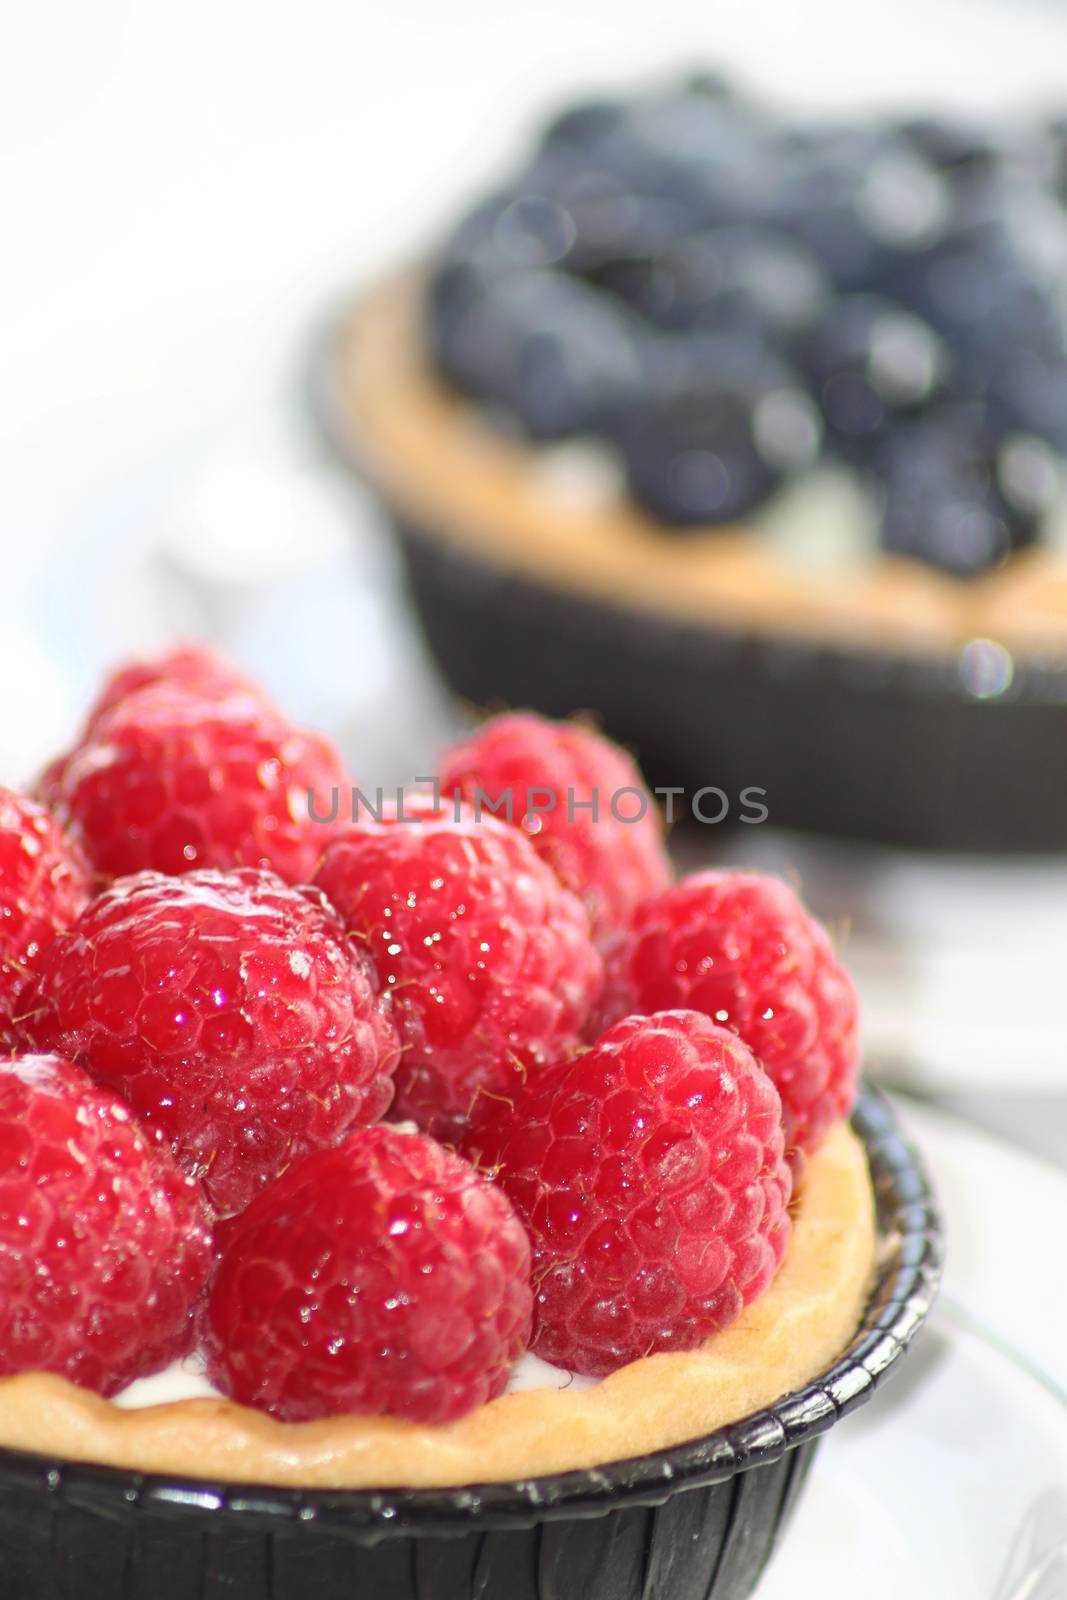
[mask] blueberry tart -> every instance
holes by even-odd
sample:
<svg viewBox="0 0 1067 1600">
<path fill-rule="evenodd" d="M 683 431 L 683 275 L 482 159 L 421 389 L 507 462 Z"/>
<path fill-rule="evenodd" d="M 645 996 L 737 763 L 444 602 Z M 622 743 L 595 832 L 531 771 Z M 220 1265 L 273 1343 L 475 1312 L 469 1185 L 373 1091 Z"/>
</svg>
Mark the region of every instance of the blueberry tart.
<svg viewBox="0 0 1067 1600">
<path fill-rule="evenodd" d="M 429 641 L 454 688 L 477 703 L 500 697 L 559 715 L 592 707 L 664 782 L 766 787 L 772 819 L 784 825 L 941 848 L 1005 850 L 1067 847 L 1067 759 L 1054 735 L 1067 689 L 1067 225 L 1057 127 L 987 129 L 921 117 L 824 125 L 783 116 L 707 77 L 631 97 L 576 105 L 551 122 L 525 160 L 410 268 L 362 295 L 319 361 L 317 393 L 332 436 L 378 492 L 399 530 Z"/>
</svg>

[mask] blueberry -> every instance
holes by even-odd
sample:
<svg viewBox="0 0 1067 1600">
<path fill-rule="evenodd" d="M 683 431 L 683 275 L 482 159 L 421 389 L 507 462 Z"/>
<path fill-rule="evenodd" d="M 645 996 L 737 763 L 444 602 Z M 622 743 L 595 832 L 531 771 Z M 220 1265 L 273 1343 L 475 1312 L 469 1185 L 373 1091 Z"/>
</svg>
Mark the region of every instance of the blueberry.
<svg viewBox="0 0 1067 1600">
<path fill-rule="evenodd" d="M 470 262 L 451 262 L 436 273 L 429 295 L 431 345 L 441 373 L 458 387 L 483 401 L 503 407 L 536 440 L 550 440 L 604 428 L 638 386 L 635 332 L 625 312 L 608 298 L 581 281 L 551 270 L 533 270 L 500 277 L 488 274 Z"/>
<path fill-rule="evenodd" d="M 715 335 L 663 335 L 649 350 L 643 391 L 617 429 L 632 496 L 658 520 L 678 526 L 726 523 L 754 509 L 791 471 L 810 463 L 819 445 L 816 413 L 795 375 L 752 339 Z"/>
<path fill-rule="evenodd" d="M 647 96 L 634 104 L 630 121 L 635 147 L 677 163 L 683 168 L 725 166 L 738 158 L 763 150 L 774 127 L 753 104 L 734 95 L 708 93 L 705 88 L 685 85 Z"/>
<path fill-rule="evenodd" d="M 736 92 L 728 79 L 719 73 L 704 68 L 684 76 L 681 85 L 682 92 L 690 95 L 699 96 L 722 102 L 735 100 Z"/>
<path fill-rule="evenodd" d="M 647 260 L 673 245 L 678 239 L 707 226 L 707 209 L 703 197 L 692 188 L 673 188 L 651 176 L 643 187 L 604 160 L 561 160 L 556 153 L 541 157 L 524 177 L 525 193 L 535 194 L 567 218 L 572 235 L 563 264 L 570 271 L 592 277 L 614 263 Z"/>
<path fill-rule="evenodd" d="M 1037 161 L 1040 173 L 1052 192 L 1062 203 L 1067 204 L 1067 114 L 1052 118 L 1042 131 L 1037 154 Z"/>
<path fill-rule="evenodd" d="M 769 201 L 778 179 L 777 160 L 782 140 L 781 131 L 748 102 L 683 89 L 649 98 L 635 106 L 631 120 L 631 172 L 638 183 L 651 181 L 661 190 L 687 195 L 703 208 L 708 226 L 753 221 Z"/>
<path fill-rule="evenodd" d="M 478 259 L 487 271 L 503 272 L 518 268 L 557 266 L 564 263 L 575 242 L 575 224 L 566 207 L 533 185 L 520 181 L 485 200 L 470 212 L 454 230 L 448 247 L 452 254 Z"/>
<path fill-rule="evenodd" d="M 900 122 L 896 131 L 939 171 L 956 181 L 987 173 L 994 169 L 1001 157 L 1000 147 L 990 131 L 962 121 L 953 121 L 926 116 L 919 116 Z"/>
<path fill-rule="evenodd" d="M 621 115 L 582 118 L 581 138 L 561 138 L 558 131 L 543 143 L 525 180 L 573 211 L 581 240 L 577 257 L 589 268 L 617 259 L 631 259 L 650 245 L 657 248 L 689 231 L 752 217 L 759 189 L 773 177 L 767 158 L 776 134 L 768 125 L 737 100 L 692 89 L 676 89 L 639 99 Z M 604 215 L 611 225 L 606 235 Z"/>
<path fill-rule="evenodd" d="M 999 477 L 1001 444 L 980 407 L 960 406 L 938 410 L 893 434 L 874 460 L 884 490 L 882 537 L 885 548 L 894 554 L 922 561 L 958 577 L 970 577 L 999 566 L 1011 552 L 1032 542 L 1038 533 L 1035 509 L 1006 497 Z"/>
<path fill-rule="evenodd" d="M 650 260 L 625 262 L 606 269 L 600 280 L 657 325 L 667 328 L 696 327 L 725 332 L 744 330 L 784 340 L 795 338 L 814 323 L 828 299 L 829 287 L 815 259 L 802 247 L 765 229 L 738 226 L 705 231 L 685 238 Z"/>
<path fill-rule="evenodd" d="M 769 226 L 803 243 L 814 255 L 836 284 L 850 286 L 864 279 L 875 251 L 874 243 L 860 222 L 856 206 L 863 170 L 862 156 L 845 140 L 831 144 L 821 142 L 814 148 L 794 144 L 791 155 L 780 171 L 777 189 L 767 206 L 765 220 Z"/>
<path fill-rule="evenodd" d="M 897 304 L 877 296 L 856 294 L 832 302 L 810 336 L 798 345 L 798 361 L 821 408 L 829 437 L 845 455 L 861 458 L 903 419 L 928 405 L 943 386 L 948 370 L 947 350 L 928 324 Z"/>
<path fill-rule="evenodd" d="M 645 97 L 620 116 L 587 119 L 580 142 L 555 137 L 543 144 L 520 184 L 568 213 L 576 234 L 566 262 L 568 269 L 592 275 L 621 264 L 647 261 L 692 234 L 723 225 L 750 221 L 768 206 L 777 185 L 781 132 L 738 100 L 687 87 Z"/>
<path fill-rule="evenodd" d="M 541 135 L 541 147 L 547 149 L 562 147 L 573 150 L 580 150 L 596 144 L 625 121 L 629 111 L 625 103 L 610 97 L 582 102 L 565 109 L 549 122 Z"/>
<path fill-rule="evenodd" d="M 781 167 L 777 190 L 765 212 L 766 222 L 800 240 L 812 251 L 838 287 L 845 292 L 870 287 L 884 252 L 923 249 L 940 236 L 949 221 L 950 207 L 944 182 L 932 167 L 890 130 L 853 128 L 830 130 L 793 143 L 790 155 Z"/>
<path fill-rule="evenodd" d="M 1067 124 L 1049 124 L 1029 155 L 961 122 L 927 118 L 849 126 L 782 125 L 713 76 L 693 77 L 635 100 L 592 99 L 557 116 L 524 169 L 462 221 L 442 252 L 428 300 L 429 340 L 443 375 L 540 441 L 593 432 L 615 440 L 624 456 L 634 497 L 661 520 L 681 526 L 724 522 L 745 514 L 816 455 L 824 425 L 830 446 L 883 483 L 886 546 L 958 573 L 984 570 L 1031 537 L 1059 475 L 1057 451 L 1067 455 L 1067 333 L 1054 285 L 1067 283 L 1067 216 L 1052 191 L 1067 189 Z"/>
<path fill-rule="evenodd" d="M 989 391 L 990 403 L 1003 430 L 1036 436 L 1067 456 L 1067 362 L 1061 349 L 1036 350 L 1018 347 L 1008 352 L 990 376 Z"/>
<path fill-rule="evenodd" d="M 1062 320 L 1053 299 L 1035 273 L 1026 266 L 999 224 L 989 224 L 957 232 L 908 261 L 894 263 L 893 289 L 939 332 L 955 356 L 957 372 L 967 391 L 981 393 L 998 365 L 1015 350 L 1063 348 Z"/>
</svg>

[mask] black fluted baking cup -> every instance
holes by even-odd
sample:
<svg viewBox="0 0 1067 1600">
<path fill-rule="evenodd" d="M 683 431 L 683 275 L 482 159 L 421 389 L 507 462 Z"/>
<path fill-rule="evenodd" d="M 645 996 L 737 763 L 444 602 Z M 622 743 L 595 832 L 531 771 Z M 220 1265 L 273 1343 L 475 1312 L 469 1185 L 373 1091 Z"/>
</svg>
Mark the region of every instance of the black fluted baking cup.
<svg viewBox="0 0 1067 1600">
<path fill-rule="evenodd" d="M 477 705 L 529 707 L 557 717 L 592 711 L 609 734 L 633 749 L 652 783 L 723 790 L 738 818 L 742 789 L 763 788 L 772 823 L 785 827 L 881 843 L 964 852 L 1059 852 L 1067 848 L 1067 660 L 997 653 L 996 684 L 981 682 L 966 649 L 935 654 L 804 638 L 693 620 L 597 597 L 522 572 L 434 526 L 414 522 L 360 461 L 360 443 L 339 391 L 343 333 L 333 326 L 316 344 L 309 370 L 312 409 L 331 450 L 372 489 L 398 535 L 417 612 L 433 655 L 452 690 Z"/>
<path fill-rule="evenodd" d="M 742 790 L 763 789 L 770 820 L 779 826 L 874 842 L 961 852 L 1049 852 L 1067 848 L 1067 669 L 1017 664 L 1011 688 L 996 699 L 979 700 L 967 689 L 957 657 L 933 658 L 811 642 L 685 622 L 552 588 L 396 518 L 411 589 L 430 648 L 452 690 L 475 704 L 531 707 L 557 718 L 592 710 L 608 733 L 634 750 L 651 783 L 684 787 L 690 795 L 710 785 L 727 795 L 737 817 Z"/>
<path fill-rule="evenodd" d="M 751 1593 L 798 1496 L 820 1436 L 873 1393 L 911 1344 L 933 1302 L 940 1270 L 941 1230 L 928 1179 L 884 1099 L 865 1093 L 852 1121 L 866 1148 L 884 1250 L 860 1327 L 842 1357 L 805 1387 L 745 1419 L 689 1443 L 603 1467 L 512 1482 L 443 1490 L 309 1491 L 166 1478 L 0 1450 L 0 1595 L 6 1600 L 565 1600 L 740 1600 Z"/>
</svg>

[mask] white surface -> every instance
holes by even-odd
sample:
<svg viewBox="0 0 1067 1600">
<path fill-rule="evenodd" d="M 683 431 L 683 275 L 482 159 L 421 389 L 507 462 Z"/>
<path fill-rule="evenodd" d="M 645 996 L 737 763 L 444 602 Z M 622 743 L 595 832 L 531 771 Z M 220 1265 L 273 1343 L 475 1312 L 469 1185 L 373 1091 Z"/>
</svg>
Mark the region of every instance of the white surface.
<svg viewBox="0 0 1067 1600">
<path fill-rule="evenodd" d="M 943 1317 L 913 1357 L 914 1366 L 826 1443 L 795 1521 L 758 1592 L 758 1600 L 965 1600 L 1061 1600 L 1067 1592 L 1067 1409 L 1024 1369 L 972 1332 Z"/>
<path fill-rule="evenodd" d="M 822 1447 L 796 1518 L 759 1592 L 759 1600 L 964 1600 L 1062 1600 L 1067 1590 L 1067 1281 L 1062 1272 L 1061 1230 L 1067 1217 L 1067 1178 L 1006 1146 L 909 1102 L 901 1110 L 934 1175 L 946 1223 L 948 1252 L 943 1299 L 927 1332 L 898 1375 L 873 1402 L 832 1432 Z"/>
<path fill-rule="evenodd" d="M 944 1299 L 1031 1362 L 1059 1392 L 1067 1397 L 1067 1276 L 1064 1272 L 1063 1228 L 1067 1222 L 1067 1176 L 1055 1167 L 1025 1154 L 1010 1145 L 912 1101 L 900 1100 L 897 1105 L 931 1172 L 944 1217 L 947 1240 L 947 1259 L 944 1280 Z"/>
</svg>

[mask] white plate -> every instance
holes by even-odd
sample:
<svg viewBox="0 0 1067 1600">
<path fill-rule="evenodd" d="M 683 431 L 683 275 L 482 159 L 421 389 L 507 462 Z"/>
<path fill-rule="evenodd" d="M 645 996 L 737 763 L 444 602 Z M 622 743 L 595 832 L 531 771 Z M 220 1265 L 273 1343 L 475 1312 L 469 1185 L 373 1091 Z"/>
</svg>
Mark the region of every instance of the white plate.
<svg viewBox="0 0 1067 1600">
<path fill-rule="evenodd" d="M 1063 1230 L 1067 1220 L 1067 1173 L 948 1116 L 904 1099 L 896 1099 L 896 1109 L 921 1150 L 934 1181 L 945 1222 L 947 1250 L 943 1297 L 973 1322 L 1031 1363 L 1060 1394 L 1067 1394 L 1067 1276 L 1063 1269 Z"/>
<path fill-rule="evenodd" d="M 760 1600 L 971 1600 L 1064 1600 L 1067 1590 L 1067 1294 L 1057 1236 L 1067 1215 L 1067 1176 L 939 1114 L 904 1101 L 898 1107 L 934 1174 L 946 1223 L 948 1250 L 944 1295 L 930 1327 L 896 1379 L 825 1441 L 794 1523 L 758 1592 Z"/>
<path fill-rule="evenodd" d="M 938 1600 L 1062 1600 L 1067 1593 L 1067 1406 L 1013 1358 L 943 1311 L 898 1378 L 824 1442 L 794 1522 L 757 1594 L 760 1600 Z"/>
</svg>

